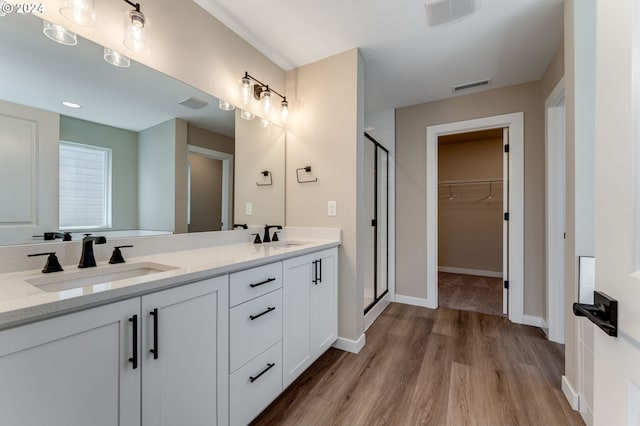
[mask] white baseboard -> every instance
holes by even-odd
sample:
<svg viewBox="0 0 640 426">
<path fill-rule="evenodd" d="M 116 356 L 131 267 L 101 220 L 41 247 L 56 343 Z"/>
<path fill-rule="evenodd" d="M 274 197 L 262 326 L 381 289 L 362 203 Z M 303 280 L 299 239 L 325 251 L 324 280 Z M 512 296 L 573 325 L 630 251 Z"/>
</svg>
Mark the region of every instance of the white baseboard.
<svg viewBox="0 0 640 426">
<path fill-rule="evenodd" d="M 523 315 L 523 320 L 522 324 L 538 327 L 543 329 L 548 329 L 548 325 L 544 319 L 540 317 L 527 315 Z"/>
<path fill-rule="evenodd" d="M 561 387 L 564 394 L 572 409 L 578 411 L 579 407 L 579 403 L 580 399 L 578 393 L 576 393 L 567 379 L 563 374 L 562 379 L 562 383 Z"/>
<path fill-rule="evenodd" d="M 405 296 L 396 294 L 394 298 L 394 302 L 405 304 L 435 309 L 437 308 L 437 303 L 435 307 L 430 303 L 428 299 L 424 298 L 418 298 L 409 296 Z"/>
<path fill-rule="evenodd" d="M 344 338 L 338 337 L 336 341 L 331 345 L 335 348 L 345 351 L 351 352 L 356 354 L 360 352 L 360 351 L 365 345 L 365 334 L 363 333 L 356 341 Z"/>
<path fill-rule="evenodd" d="M 455 273 L 458 274 L 480 276 L 488 277 L 503 278 L 503 272 L 489 271 L 479 270 L 460 268 L 453 267 L 439 266 L 438 269 L 439 272 Z"/>
</svg>

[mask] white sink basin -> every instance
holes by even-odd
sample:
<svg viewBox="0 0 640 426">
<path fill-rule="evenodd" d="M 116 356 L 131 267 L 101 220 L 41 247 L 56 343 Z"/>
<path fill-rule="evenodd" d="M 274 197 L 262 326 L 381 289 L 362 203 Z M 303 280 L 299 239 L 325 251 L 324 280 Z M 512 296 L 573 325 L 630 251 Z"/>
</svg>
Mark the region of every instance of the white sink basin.
<svg viewBox="0 0 640 426">
<path fill-rule="evenodd" d="M 294 241 L 280 241 L 276 242 L 266 243 L 268 247 L 273 248 L 290 248 L 303 246 L 308 244 L 310 244 L 306 242 Z"/>
<path fill-rule="evenodd" d="M 45 292 L 56 292 L 88 286 L 116 281 L 168 271 L 176 268 L 171 266 L 149 262 L 126 264 L 108 265 L 66 272 L 53 273 L 25 279 L 26 282 Z"/>
</svg>

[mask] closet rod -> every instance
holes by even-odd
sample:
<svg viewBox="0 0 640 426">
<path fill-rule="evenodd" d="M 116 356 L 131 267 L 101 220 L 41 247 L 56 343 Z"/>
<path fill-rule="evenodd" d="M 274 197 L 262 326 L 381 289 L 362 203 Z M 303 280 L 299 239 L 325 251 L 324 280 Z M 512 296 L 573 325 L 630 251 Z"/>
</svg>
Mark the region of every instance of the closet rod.
<svg viewBox="0 0 640 426">
<path fill-rule="evenodd" d="M 442 181 L 438 182 L 438 185 L 446 186 L 449 185 L 456 185 L 479 184 L 500 183 L 504 182 L 502 178 L 497 178 L 493 179 L 488 179 L 466 180 L 458 180 Z"/>
</svg>

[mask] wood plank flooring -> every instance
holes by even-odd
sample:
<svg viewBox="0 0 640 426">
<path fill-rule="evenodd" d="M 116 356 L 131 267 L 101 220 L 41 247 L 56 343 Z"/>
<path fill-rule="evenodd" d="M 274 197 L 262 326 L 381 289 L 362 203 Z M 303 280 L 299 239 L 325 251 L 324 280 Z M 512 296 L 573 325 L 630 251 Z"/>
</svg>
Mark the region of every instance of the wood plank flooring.
<svg viewBox="0 0 640 426">
<path fill-rule="evenodd" d="M 580 415 L 570 408 L 560 388 L 564 360 L 563 347 L 546 340 L 540 329 L 511 323 L 503 317 L 446 309 L 433 310 L 394 303 L 390 305 L 366 333 L 366 346 L 358 355 L 331 348 L 297 380 L 251 424 L 258 425 L 509 425 L 542 425 L 547 426 L 584 425 Z"/>
<path fill-rule="evenodd" d="M 438 303 L 440 307 L 485 313 L 485 314 L 502 315 L 503 305 L 503 280 L 499 278 L 476 276 L 442 272 L 438 272 Z"/>
</svg>

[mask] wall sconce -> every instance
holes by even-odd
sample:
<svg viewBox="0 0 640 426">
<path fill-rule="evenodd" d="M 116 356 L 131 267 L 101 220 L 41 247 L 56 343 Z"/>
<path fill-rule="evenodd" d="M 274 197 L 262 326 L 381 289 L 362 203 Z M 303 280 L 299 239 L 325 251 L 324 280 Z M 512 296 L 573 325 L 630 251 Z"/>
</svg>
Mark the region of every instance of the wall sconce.
<svg viewBox="0 0 640 426">
<path fill-rule="evenodd" d="M 95 13 L 94 0 L 62 0 L 61 5 L 59 10 L 62 16 L 78 25 L 90 27 L 95 25 L 96 19 Z"/>
<path fill-rule="evenodd" d="M 253 91 L 253 98 L 261 102 L 263 111 L 265 115 L 269 115 L 271 111 L 273 101 L 272 100 L 274 94 L 281 98 L 281 116 L 282 122 L 286 124 L 289 113 L 288 103 L 285 96 L 270 88 L 268 85 L 261 82 L 245 72 L 245 75 L 240 80 L 240 98 L 243 105 L 249 104 Z"/>
<path fill-rule="evenodd" d="M 145 54 L 150 51 L 150 47 L 148 39 L 145 32 L 145 26 L 148 25 L 148 21 L 143 13 L 141 12 L 139 3 L 134 3 L 128 0 L 123 0 L 135 9 L 127 12 L 125 16 L 124 29 L 125 37 L 122 43 L 129 49 L 140 54 Z"/>
<path fill-rule="evenodd" d="M 46 37 L 53 41 L 64 45 L 73 46 L 77 44 L 77 38 L 76 34 L 59 25 L 43 20 L 43 32 Z"/>
</svg>

